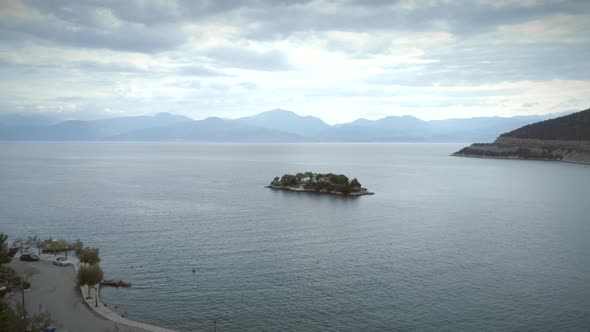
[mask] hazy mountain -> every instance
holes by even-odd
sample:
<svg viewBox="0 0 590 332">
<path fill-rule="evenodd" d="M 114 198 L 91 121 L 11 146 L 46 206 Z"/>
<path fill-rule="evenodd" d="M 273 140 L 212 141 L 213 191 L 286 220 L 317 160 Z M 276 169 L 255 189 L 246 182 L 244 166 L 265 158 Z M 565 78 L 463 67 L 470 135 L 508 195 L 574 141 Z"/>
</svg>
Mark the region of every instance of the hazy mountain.
<svg viewBox="0 0 590 332">
<path fill-rule="evenodd" d="M 412 116 L 405 115 L 403 116 L 390 116 L 376 120 L 359 119 L 352 122 L 348 124 L 341 125 L 340 127 L 348 126 L 363 127 L 379 128 L 401 132 L 423 131 L 429 129 L 429 126 L 427 122 Z"/>
<path fill-rule="evenodd" d="M 192 119 L 185 116 L 166 113 L 159 113 L 153 116 L 145 116 L 123 117 L 104 119 L 93 121 L 93 123 L 101 128 L 102 134 L 104 136 L 115 136 L 132 131 L 150 128 L 168 126 L 183 123 L 189 123 L 193 121 Z"/>
<path fill-rule="evenodd" d="M 48 125 L 60 122 L 58 118 L 44 115 L 36 114 L 0 114 L 0 126 L 29 126 Z"/>
<path fill-rule="evenodd" d="M 48 126 L 11 126 L 0 128 L 0 139 L 5 140 L 21 140 L 25 141 L 29 140 L 38 141 L 44 141 L 85 140 L 98 140 L 102 137 L 100 128 L 94 124 L 90 122 L 75 120 L 71 120 Z"/>
<path fill-rule="evenodd" d="M 319 139 L 333 141 L 406 141 L 411 142 L 415 141 L 432 142 L 466 142 L 471 141 L 492 142 L 499 134 L 524 125 L 552 117 L 550 114 L 543 116 L 523 116 L 506 118 L 498 117 L 488 117 L 426 121 L 410 116 L 391 116 L 376 120 L 359 119 L 351 123 L 335 126 L 322 133 Z"/>
<path fill-rule="evenodd" d="M 376 120 L 359 119 L 350 123 L 335 126 L 323 132 L 319 138 L 323 140 L 336 141 L 423 141 L 428 135 L 431 126 L 427 122 L 411 116 L 391 116 Z"/>
<path fill-rule="evenodd" d="M 317 117 L 309 116 L 300 116 L 293 112 L 287 111 L 280 109 L 270 110 L 253 116 L 240 118 L 233 120 L 234 121 L 243 124 L 291 133 L 305 137 L 314 137 L 318 135 L 329 128 L 330 126 Z"/>
<path fill-rule="evenodd" d="M 33 121 L 27 121 L 32 118 L 22 118 L 21 125 L 7 125 L 0 129 L 0 139 L 7 140 L 46 140 L 51 141 L 74 140 L 102 140 L 131 131 L 155 127 L 183 123 L 194 121 L 188 117 L 166 113 L 160 113 L 153 116 L 141 116 L 112 118 L 90 121 L 71 120 L 49 125 L 35 125 L 39 122 L 33 117 Z"/>
<path fill-rule="evenodd" d="M 302 137 L 292 133 L 288 133 L 270 129 L 240 124 L 234 121 L 212 117 L 204 120 L 178 123 L 180 124 L 145 129 L 133 131 L 109 138 L 115 140 L 148 141 L 209 141 L 216 142 L 239 141 L 258 141 L 262 142 L 283 141 L 301 141 Z"/>
<path fill-rule="evenodd" d="M 295 141 L 370 142 L 464 142 L 469 141 L 490 142 L 500 134 L 522 126 L 552 117 L 552 115 L 503 118 L 499 117 L 456 119 L 426 121 L 410 116 L 391 116 L 376 120 L 359 119 L 350 123 L 330 126 L 318 118 L 310 116 L 300 116 L 292 112 L 278 109 L 234 120 L 214 118 L 196 121 L 184 116 L 167 113 L 160 113 L 153 116 L 141 116 L 113 118 L 89 121 L 72 120 L 53 124 L 40 118 L 24 116 L 0 116 L 0 136 L 0 140 L 82 140 L 130 140 L 153 141 L 166 140 L 205 141 L 270 141 L 287 142 Z"/>
<path fill-rule="evenodd" d="M 554 115 L 535 115 L 531 116 L 521 116 L 505 118 L 501 117 L 483 117 L 459 119 L 434 120 L 428 122 L 431 126 L 430 136 L 433 140 L 442 141 L 470 142 L 474 141 L 483 142 L 491 142 L 501 133 L 535 122 L 554 117 Z"/>
</svg>

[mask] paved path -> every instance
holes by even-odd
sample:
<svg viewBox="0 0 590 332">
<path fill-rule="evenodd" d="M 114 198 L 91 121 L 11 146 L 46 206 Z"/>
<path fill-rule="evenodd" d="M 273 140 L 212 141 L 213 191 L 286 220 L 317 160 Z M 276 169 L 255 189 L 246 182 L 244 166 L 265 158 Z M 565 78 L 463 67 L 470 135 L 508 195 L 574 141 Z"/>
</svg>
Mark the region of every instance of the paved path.
<svg viewBox="0 0 590 332">
<path fill-rule="evenodd" d="M 146 330 L 115 323 L 99 316 L 88 307 L 80 296 L 79 289 L 76 285 L 76 278 L 73 266 L 64 267 L 54 266 L 50 261 L 24 262 L 13 260 L 9 265 L 18 273 L 28 275 L 27 279 L 32 283 L 31 289 L 25 293 L 25 304 L 29 313 L 36 313 L 40 311 L 49 311 L 53 319 L 59 322 L 62 327 L 57 331 L 78 332 L 104 332 L 108 331 L 131 332 L 142 332 Z M 22 300 L 19 292 L 12 296 L 14 301 Z"/>
</svg>

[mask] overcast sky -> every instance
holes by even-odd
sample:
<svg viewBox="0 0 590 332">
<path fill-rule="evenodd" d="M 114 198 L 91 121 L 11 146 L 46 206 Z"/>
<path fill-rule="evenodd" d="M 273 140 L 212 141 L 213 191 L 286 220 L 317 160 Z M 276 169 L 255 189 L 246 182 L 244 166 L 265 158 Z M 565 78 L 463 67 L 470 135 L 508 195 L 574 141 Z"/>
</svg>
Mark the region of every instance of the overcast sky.
<svg viewBox="0 0 590 332">
<path fill-rule="evenodd" d="M 424 119 L 497 115 L 502 116 L 548 113 L 587 109 L 590 105 L 590 1 L 430 0 L 255 1 L 215 0 L 206 1 L 132 0 L 81 1 L 77 0 L 0 0 L 0 112 L 59 112 L 70 118 L 81 118 L 173 112 L 197 119 L 213 116 L 232 118 L 249 115 L 276 108 L 288 109 L 302 115 L 315 115 L 330 123 L 341 123 L 362 117 L 374 119 L 390 115 L 412 115 Z"/>
</svg>

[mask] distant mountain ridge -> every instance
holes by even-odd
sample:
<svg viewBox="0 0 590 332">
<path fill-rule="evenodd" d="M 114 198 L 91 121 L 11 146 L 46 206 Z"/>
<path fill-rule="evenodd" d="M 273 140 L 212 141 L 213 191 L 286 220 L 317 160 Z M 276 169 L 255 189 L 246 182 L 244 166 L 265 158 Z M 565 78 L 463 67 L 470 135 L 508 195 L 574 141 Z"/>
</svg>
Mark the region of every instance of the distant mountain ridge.
<svg viewBox="0 0 590 332">
<path fill-rule="evenodd" d="M 453 154 L 456 156 L 477 157 L 546 160 L 556 160 L 577 163 L 590 164 L 590 109 L 568 115 L 527 125 L 500 135 L 492 144 L 475 143 Z"/>
<path fill-rule="evenodd" d="M 127 132 L 162 126 L 176 125 L 194 121 L 188 117 L 166 113 L 159 113 L 153 116 L 119 117 L 89 121 L 75 120 L 70 120 L 52 124 L 38 124 L 37 120 L 29 124 L 21 121 L 16 125 L 6 124 L 4 119 L 8 116 L 0 117 L 0 134 L 0 140 L 39 140 L 44 141 L 79 140 L 83 141 L 94 140 L 105 140 L 122 134 Z M 10 116 L 7 118 L 14 118 Z"/>
<path fill-rule="evenodd" d="M 174 126 L 168 126 L 152 127 L 134 131 L 107 138 L 107 140 L 124 141 L 185 141 L 218 142 L 248 142 L 299 141 L 303 138 L 295 134 L 259 127 L 245 125 L 238 122 L 230 121 L 215 117 L 211 117 L 206 119 L 198 121 L 185 122 Z"/>
<path fill-rule="evenodd" d="M 328 129 L 330 126 L 317 117 L 309 116 L 300 116 L 293 112 L 287 111 L 280 109 L 276 109 L 265 112 L 252 116 L 239 118 L 234 120 L 233 121 L 243 124 L 290 133 L 304 137 L 312 137 L 317 135 L 323 131 Z"/>
<path fill-rule="evenodd" d="M 30 116 L 14 114 L 0 115 L 0 140 L 47 141 L 160 141 L 269 142 L 442 142 L 491 141 L 501 133 L 510 131 L 528 124 L 548 119 L 554 115 L 524 116 L 507 118 L 493 117 L 425 121 L 412 116 L 390 116 L 377 120 L 359 119 L 349 123 L 330 126 L 319 118 L 311 116 L 302 116 L 279 108 L 256 115 L 234 119 L 209 118 L 202 120 L 194 120 L 184 116 L 167 113 L 159 113 L 153 116 L 142 116 L 120 117 L 88 121 L 72 120 L 55 123 L 41 116 Z"/>
</svg>

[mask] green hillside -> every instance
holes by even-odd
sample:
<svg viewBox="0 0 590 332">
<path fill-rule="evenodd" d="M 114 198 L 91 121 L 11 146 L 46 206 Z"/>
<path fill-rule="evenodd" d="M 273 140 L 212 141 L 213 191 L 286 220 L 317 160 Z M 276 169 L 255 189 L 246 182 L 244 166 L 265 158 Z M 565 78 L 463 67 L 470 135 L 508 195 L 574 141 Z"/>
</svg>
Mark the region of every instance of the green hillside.
<svg viewBox="0 0 590 332">
<path fill-rule="evenodd" d="M 589 109 L 565 116 L 528 125 L 507 133 L 501 135 L 500 137 L 506 137 L 526 139 L 555 140 L 590 140 L 590 107 Z"/>
</svg>

